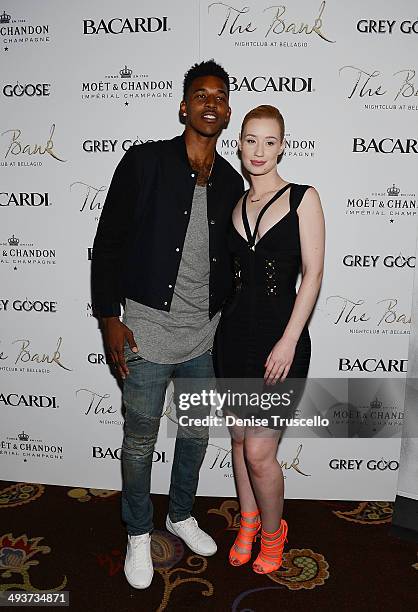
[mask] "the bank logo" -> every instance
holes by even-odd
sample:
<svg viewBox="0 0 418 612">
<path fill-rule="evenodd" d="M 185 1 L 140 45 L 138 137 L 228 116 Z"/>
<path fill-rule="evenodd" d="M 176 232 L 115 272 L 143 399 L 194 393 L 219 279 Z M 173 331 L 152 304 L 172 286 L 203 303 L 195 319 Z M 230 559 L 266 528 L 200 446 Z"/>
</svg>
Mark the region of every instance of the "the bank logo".
<svg viewBox="0 0 418 612">
<path fill-rule="evenodd" d="M 302 14 L 295 14 L 293 5 L 261 5 L 258 1 L 253 9 L 246 5 L 229 2 L 207 2 L 207 16 L 202 9 L 201 21 L 208 20 L 214 34 L 219 37 L 229 40 L 236 47 L 264 48 L 269 47 L 290 48 L 295 49 L 300 48 L 305 49 L 314 39 L 326 43 L 334 43 L 324 22 L 325 18 L 326 4 L 325 0 Z"/>
<path fill-rule="evenodd" d="M 225 448 L 213 443 L 209 442 L 208 446 L 208 450 L 205 457 L 204 467 L 208 470 L 214 470 L 217 474 L 221 475 L 225 478 L 233 478 L 232 465 L 231 449 Z M 286 478 L 289 473 L 295 472 L 301 476 L 309 477 L 312 475 L 306 472 L 307 468 L 302 464 L 301 455 L 303 444 L 299 444 L 294 456 L 280 461 L 280 464 L 284 473 L 284 478 Z"/>
<path fill-rule="evenodd" d="M 410 306 L 403 304 L 401 299 L 390 295 L 369 298 L 339 294 L 334 294 L 326 297 L 324 306 L 320 306 L 319 311 L 323 311 L 327 319 L 332 326 L 350 334 L 389 336 L 398 336 L 410 334 L 411 314 Z"/>
<path fill-rule="evenodd" d="M 33 142 L 32 138 L 29 139 L 26 134 L 22 133 L 21 129 L 15 126 L 0 133 L 0 166 L 9 167 L 37 167 L 42 166 L 44 160 L 48 158 L 60 162 L 66 162 L 54 141 L 56 125 L 53 123 L 50 128 L 48 137 L 40 142 Z"/>
<path fill-rule="evenodd" d="M 81 99 L 86 101 L 101 102 L 118 102 L 128 106 L 130 102 L 138 102 L 163 100 L 172 98 L 173 81 L 159 76 L 151 76 L 146 73 L 138 73 L 126 65 L 114 72 L 101 76 L 101 78 L 90 81 L 83 81 L 81 85 Z"/>
<path fill-rule="evenodd" d="M 79 388 L 75 393 L 77 401 L 81 407 L 83 414 L 90 419 L 95 419 L 102 425 L 112 425 L 123 426 L 124 422 L 122 418 L 120 405 L 116 408 L 113 404 L 109 393 L 101 393 L 95 390 L 84 388 Z"/>
<path fill-rule="evenodd" d="M 15 18 L 4 9 L 0 16 L 0 36 L 2 44 L 6 46 L 3 48 L 7 51 L 15 45 L 40 44 L 50 42 L 50 28 L 49 24 L 32 23 L 28 23 L 25 19 Z"/>
<path fill-rule="evenodd" d="M 99 220 L 108 187 L 104 185 L 100 186 L 95 186 L 83 181 L 75 181 L 70 184 L 70 189 L 77 204 L 79 212 L 94 219 L 96 222 Z"/>
<path fill-rule="evenodd" d="M 345 65 L 338 70 L 344 85 L 344 94 L 347 100 L 365 110 L 375 110 L 418 111 L 418 86 L 415 68 L 407 67 L 393 72 L 387 72 L 375 68 L 371 69 L 356 65 Z"/>
<path fill-rule="evenodd" d="M 71 371 L 65 356 L 62 352 L 63 337 L 57 338 L 55 350 L 52 343 L 47 346 L 47 342 L 34 341 L 28 338 L 21 337 L 6 343 L 0 339 L 0 372 L 26 373 L 35 374 L 50 374 L 52 369 L 56 370 Z"/>
</svg>

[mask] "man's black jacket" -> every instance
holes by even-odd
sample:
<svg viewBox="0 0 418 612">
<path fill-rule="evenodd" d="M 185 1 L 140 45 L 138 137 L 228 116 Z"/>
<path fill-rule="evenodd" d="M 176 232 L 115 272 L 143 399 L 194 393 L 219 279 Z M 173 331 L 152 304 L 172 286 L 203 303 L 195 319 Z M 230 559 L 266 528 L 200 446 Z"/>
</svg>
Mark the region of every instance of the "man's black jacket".
<svg viewBox="0 0 418 612">
<path fill-rule="evenodd" d="M 197 173 L 190 167 L 184 138 L 183 134 L 171 140 L 151 142 L 133 146 L 127 151 L 115 170 L 103 208 L 93 246 L 92 265 L 92 303 L 94 313 L 98 316 L 119 316 L 121 312 L 120 306 L 127 297 L 152 308 L 169 311 L 177 276 L 189 219 Z M 227 229 L 231 221 L 232 210 L 244 190 L 242 176 L 216 152 L 214 165 L 207 187 L 207 209 L 209 233 L 209 252 L 210 270 L 209 293 L 209 315 L 210 319 L 221 308 L 232 288 L 232 273 L 226 240 Z"/>
</svg>

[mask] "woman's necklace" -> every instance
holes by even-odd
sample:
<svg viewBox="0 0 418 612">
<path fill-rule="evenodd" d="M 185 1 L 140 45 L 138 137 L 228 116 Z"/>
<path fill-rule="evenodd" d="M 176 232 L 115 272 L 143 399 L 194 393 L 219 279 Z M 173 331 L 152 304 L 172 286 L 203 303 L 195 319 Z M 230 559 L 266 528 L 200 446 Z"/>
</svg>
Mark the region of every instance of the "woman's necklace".
<svg viewBox="0 0 418 612">
<path fill-rule="evenodd" d="M 252 203 L 261 201 L 262 198 L 266 195 L 273 192 L 277 192 L 279 188 L 277 187 L 273 189 L 268 191 L 261 194 L 259 198 L 250 198 L 250 200 Z M 284 186 L 283 184 L 282 186 Z"/>
</svg>

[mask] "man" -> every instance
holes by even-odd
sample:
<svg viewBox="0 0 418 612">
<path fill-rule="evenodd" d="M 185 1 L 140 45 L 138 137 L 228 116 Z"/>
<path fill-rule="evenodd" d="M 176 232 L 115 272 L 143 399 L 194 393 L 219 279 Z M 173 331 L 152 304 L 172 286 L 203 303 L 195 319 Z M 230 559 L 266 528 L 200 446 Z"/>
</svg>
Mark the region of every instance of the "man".
<svg viewBox="0 0 418 612">
<path fill-rule="evenodd" d="M 131 147 L 116 168 L 103 209 L 93 247 L 92 270 L 93 307 L 100 320 L 106 347 L 118 374 L 124 379 L 123 400 L 126 408 L 122 458 L 123 485 L 122 496 L 122 516 L 127 525 L 128 537 L 125 572 L 128 582 L 135 588 L 148 588 L 153 576 L 150 543 L 153 510 L 150 498 L 150 480 L 153 451 L 157 437 L 167 384 L 178 379 L 210 379 L 213 375 L 211 350 L 221 308 L 231 290 L 232 278 L 226 242 L 226 232 L 233 208 L 243 191 L 243 179 L 216 151 L 217 139 L 230 118 L 228 73 L 212 60 L 194 65 L 185 75 L 183 97 L 180 107 L 180 116 L 185 125 L 184 134 L 171 140 L 153 142 Z M 172 467 L 166 528 L 179 537 L 196 553 L 207 556 L 216 553 L 216 543 L 198 525 L 191 513 L 198 482 L 199 472 L 208 444 L 208 427 L 191 427 L 177 436 Z M 119 320 L 121 303 L 125 306 L 123 323 Z"/>
</svg>

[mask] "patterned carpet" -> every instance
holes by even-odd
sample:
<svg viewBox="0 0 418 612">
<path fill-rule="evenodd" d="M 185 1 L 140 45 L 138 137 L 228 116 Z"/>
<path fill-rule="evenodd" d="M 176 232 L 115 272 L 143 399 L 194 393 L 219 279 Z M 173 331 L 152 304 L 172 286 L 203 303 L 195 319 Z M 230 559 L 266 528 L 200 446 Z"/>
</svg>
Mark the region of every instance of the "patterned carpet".
<svg viewBox="0 0 418 612">
<path fill-rule="evenodd" d="M 0 481 L 0 590 L 52 591 L 69 590 L 71 610 L 82 611 L 154 612 L 191 610 L 224 612 L 305 611 L 309 610 L 411 612 L 417 610 L 418 555 L 416 544 L 389 536 L 393 505 L 388 502 L 351 502 L 288 500 L 285 506 L 285 518 L 290 526 L 283 567 L 268 576 L 255 575 L 248 564 L 240 568 L 231 567 L 227 561 L 228 551 L 237 531 L 239 518 L 237 502 L 231 499 L 198 497 L 194 513 L 200 523 L 217 541 L 219 549 L 215 556 L 208 558 L 193 554 L 179 539 L 164 530 L 154 530 L 152 542 L 152 551 L 156 570 L 151 587 L 143 592 L 132 589 L 124 578 L 125 531 L 119 517 L 120 493 L 108 490 L 72 488 Z M 167 500 L 165 496 L 154 495 L 155 525 L 164 526 Z"/>
</svg>

